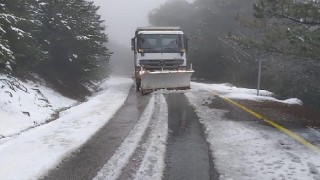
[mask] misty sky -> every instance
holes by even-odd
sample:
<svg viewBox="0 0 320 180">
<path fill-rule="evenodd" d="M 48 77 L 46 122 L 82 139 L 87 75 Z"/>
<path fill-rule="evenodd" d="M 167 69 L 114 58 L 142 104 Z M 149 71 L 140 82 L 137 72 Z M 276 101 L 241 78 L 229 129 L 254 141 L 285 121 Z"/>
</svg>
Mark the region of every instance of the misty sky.
<svg viewBox="0 0 320 180">
<path fill-rule="evenodd" d="M 147 16 L 149 12 L 153 9 L 158 7 L 162 4 L 166 2 L 166 0 L 93 0 L 97 6 L 101 6 L 99 12 L 102 16 L 102 19 L 106 20 L 106 24 L 108 25 L 106 30 L 109 35 L 109 39 L 116 41 L 126 46 L 130 46 L 130 39 L 134 36 L 134 32 L 136 27 L 149 25 Z"/>
</svg>

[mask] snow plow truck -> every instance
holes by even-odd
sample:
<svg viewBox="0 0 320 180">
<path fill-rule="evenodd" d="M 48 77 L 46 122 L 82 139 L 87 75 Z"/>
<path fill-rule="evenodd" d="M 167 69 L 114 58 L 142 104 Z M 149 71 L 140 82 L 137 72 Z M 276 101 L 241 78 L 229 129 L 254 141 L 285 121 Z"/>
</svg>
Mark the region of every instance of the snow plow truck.
<svg viewBox="0 0 320 180">
<path fill-rule="evenodd" d="M 192 69 L 192 65 L 190 65 L 191 68 L 187 69 L 187 57 L 188 41 L 182 30 L 178 27 L 140 27 L 136 29 L 134 38 L 131 41 L 132 49 L 134 52 L 134 61 L 135 73 L 134 77 L 137 90 L 143 94 L 147 94 L 153 90 L 160 89 L 189 89 L 191 76 L 194 71 Z"/>
</svg>

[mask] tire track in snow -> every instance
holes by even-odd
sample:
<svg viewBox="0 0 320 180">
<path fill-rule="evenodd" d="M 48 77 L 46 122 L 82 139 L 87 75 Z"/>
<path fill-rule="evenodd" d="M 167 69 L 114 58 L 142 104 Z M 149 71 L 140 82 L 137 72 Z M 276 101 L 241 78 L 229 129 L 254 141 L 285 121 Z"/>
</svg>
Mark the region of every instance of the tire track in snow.
<svg viewBox="0 0 320 180">
<path fill-rule="evenodd" d="M 154 104 L 155 98 L 151 97 L 149 102 L 145 110 L 141 116 L 138 122 L 128 136 L 121 145 L 116 151 L 113 156 L 112 156 L 98 173 L 94 180 L 99 180 L 106 179 L 110 180 L 117 179 L 121 174 L 122 170 L 127 164 L 127 163 L 137 148 L 138 144 L 147 128 L 151 119 L 153 111 L 154 111 Z"/>
<path fill-rule="evenodd" d="M 118 179 L 123 179 L 130 180 L 134 179 L 135 175 L 139 168 L 143 160 L 143 157 L 146 152 L 148 146 L 149 147 L 148 143 L 148 139 L 152 130 L 150 126 L 151 125 L 149 125 L 142 138 L 139 143 L 138 147 L 130 159 L 126 166 L 122 171 L 122 173 L 119 177 Z M 150 123 L 152 123 L 151 121 Z"/>
<path fill-rule="evenodd" d="M 126 172 L 132 161 L 138 161 L 131 158 L 136 155 L 138 150 L 139 157 L 141 162 L 140 167 L 135 170 L 136 174 L 136 179 L 161 179 L 164 168 L 164 158 L 167 135 L 167 116 L 168 112 L 164 96 L 160 94 L 153 94 L 143 114 L 134 128 L 122 144 L 108 161 L 106 165 L 100 170 L 94 180 L 109 179 L 107 180 L 119 179 L 120 175 L 128 176 L 128 174 L 123 175 L 124 171 Z M 138 146 L 142 146 L 143 150 Z"/>
<path fill-rule="evenodd" d="M 163 172 L 165 168 L 165 162 L 166 144 L 168 133 L 168 107 L 165 99 L 162 94 L 156 94 L 157 101 L 155 111 L 153 118 L 156 120 L 154 124 L 151 125 L 152 130 L 150 138 L 148 140 L 148 145 L 147 150 L 140 167 L 136 175 L 135 179 L 146 179 L 159 180 L 163 178 Z"/>
</svg>

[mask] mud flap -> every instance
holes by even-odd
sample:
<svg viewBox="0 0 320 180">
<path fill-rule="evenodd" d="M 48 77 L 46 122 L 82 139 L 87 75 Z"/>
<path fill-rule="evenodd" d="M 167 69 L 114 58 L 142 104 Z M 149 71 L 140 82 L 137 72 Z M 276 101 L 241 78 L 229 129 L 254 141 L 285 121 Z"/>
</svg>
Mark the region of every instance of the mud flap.
<svg viewBox="0 0 320 180">
<path fill-rule="evenodd" d="M 194 71 L 192 70 L 189 70 L 185 71 L 162 71 L 148 72 L 144 73 L 141 77 L 141 91 L 151 90 L 160 89 L 188 89 L 190 88 L 190 84 L 191 76 Z"/>
</svg>

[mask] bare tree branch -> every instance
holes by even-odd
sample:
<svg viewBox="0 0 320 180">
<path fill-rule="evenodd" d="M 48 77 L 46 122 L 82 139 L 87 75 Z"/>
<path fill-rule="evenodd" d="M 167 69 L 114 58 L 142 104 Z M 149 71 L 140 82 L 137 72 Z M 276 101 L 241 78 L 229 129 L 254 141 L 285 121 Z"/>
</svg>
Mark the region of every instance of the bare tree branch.
<svg viewBox="0 0 320 180">
<path fill-rule="evenodd" d="M 14 78 L 11 79 L 13 80 L 4 79 L 0 79 L 0 81 L 2 81 L 12 90 L 16 92 L 16 89 L 22 90 L 23 91 L 27 93 L 28 93 L 28 92 L 27 88 L 23 85 L 22 85 L 18 79 Z"/>
<path fill-rule="evenodd" d="M 272 16 L 277 17 L 278 17 L 291 20 L 291 21 L 302 24 L 307 25 L 311 25 L 313 26 L 320 25 L 320 22 L 312 21 L 303 20 L 292 17 L 284 14 L 274 13 L 273 13 L 269 11 L 268 13 L 272 14 L 271 18 Z"/>
</svg>

